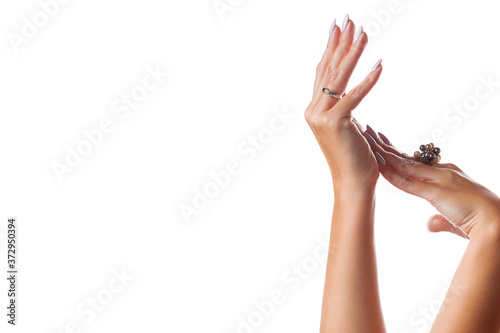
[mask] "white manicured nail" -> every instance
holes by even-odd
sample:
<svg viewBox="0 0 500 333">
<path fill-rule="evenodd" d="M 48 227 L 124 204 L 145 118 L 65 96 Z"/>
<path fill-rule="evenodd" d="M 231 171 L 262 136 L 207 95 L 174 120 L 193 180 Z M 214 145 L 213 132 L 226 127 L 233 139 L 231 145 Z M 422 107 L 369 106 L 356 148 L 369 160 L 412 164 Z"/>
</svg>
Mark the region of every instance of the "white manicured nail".
<svg viewBox="0 0 500 333">
<path fill-rule="evenodd" d="M 336 19 L 334 19 L 333 24 L 332 22 L 329 32 L 330 36 L 331 35 L 333 31 L 335 26 L 336 26 Z"/>
<path fill-rule="evenodd" d="M 349 16 L 347 13 L 343 22 L 342 30 L 343 32 L 346 28 L 348 24 L 349 20 Z"/>
<path fill-rule="evenodd" d="M 376 133 L 372 128 L 373 127 L 369 127 L 371 126 L 367 124 L 367 126 L 366 126 L 368 134 L 370 134 L 372 137 L 373 138 L 378 140 L 378 137 Z"/>
<path fill-rule="evenodd" d="M 370 145 L 377 146 L 377 144 L 375 140 L 368 132 L 364 132 L 363 134 L 369 143 Z"/>
<path fill-rule="evenodd" d="M 382 164 L 380 165 L 385 166 L 386 164 L 386 162 L 384 158 L 377 152 L 375 152 L 375 156 L 379 164 Z"/>
<path fill-rule="evenodd" d="M 392 145 L 388 138 L 382 133 L 380 132 L 378 132 L 378 134 L 382 141 L 388 145 Z"/>
<path fill-rule="evenodd" d="M 363 32 L 363 28 L 364 27 L 360 26 L 355 35 L 355 36 L 354 40 L 357 41 L 362 33 Z"/>
<path fill-rule="evenodd" d="M 381 65 L 382 59 L 379 59 L 375 64 L 372 69 L 372 71 L 374 71 Z"/>
</svg>

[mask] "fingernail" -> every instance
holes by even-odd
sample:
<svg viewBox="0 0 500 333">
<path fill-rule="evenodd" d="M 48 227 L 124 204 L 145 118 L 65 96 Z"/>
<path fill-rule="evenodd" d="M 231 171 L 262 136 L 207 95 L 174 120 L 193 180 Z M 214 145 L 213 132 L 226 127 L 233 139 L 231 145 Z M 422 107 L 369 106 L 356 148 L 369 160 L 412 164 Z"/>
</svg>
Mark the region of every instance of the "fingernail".
<svg viewBox="0 0 500 333">
<path fill-rule="evenodd" d="M 377 152 L 375 152 L 375 156 L 379 164 L 383 165 L 381 166 L 386 166 L 386 162 L 384 158 Z"/>
<path fill-rule="evenodd" d="M 354 40 L 357 41 L 362 33 L 363 32 L 363 28 L 364 27 L 360 26 L 355 35 Z"/>
<path fill-rule="evenodd" d="M 379 137 L 383 140 L 382 141 L 388 145 L 391 145 L 391 143 L 388 139 L 383 133 L 379 132 L 378 133 Z"/>
<path fill-rule="evenodd" d="M 375 64 L 372 69 L 372 71 L 374 71 L 381 65 L 382 59 L 379 59 Z"/>
<path fill-rule="evenodd" d="M 349 16 L 347 13 L 343 22 L 342 30 L 343 32 L 346 28 L 348 24 L 349 20 Z"/>
<path fill-rule="evenodd" d="M 378 139 L 378 137 L 375 131 L 368 125 L 367 126 L 367 132 L 373 137 L 371 138 Z"/>
<path fill-rule="evenodd" d="M 369 143 L 371 145 L 372 145 L 376 146 L 377 144 L 375 140 L 369 133 L 365 132 L 363 134 Z"/>
<path fill-rule="evenodd" d="M 330 36 L 331 35 L 333 31 L 335 26 L 336 26 L 336 19 L 334 19 L 333 24 L 332 22 L 329 32 Z"/>
</svg>

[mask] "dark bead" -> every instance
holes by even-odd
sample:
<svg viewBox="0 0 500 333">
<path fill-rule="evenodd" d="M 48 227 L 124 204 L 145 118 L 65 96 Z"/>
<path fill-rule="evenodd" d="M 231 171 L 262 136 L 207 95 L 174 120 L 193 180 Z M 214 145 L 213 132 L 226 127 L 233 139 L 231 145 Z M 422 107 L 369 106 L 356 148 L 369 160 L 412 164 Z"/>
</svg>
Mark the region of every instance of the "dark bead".
<svg viewBox="0 0 500 333">
<path fill-rule="evenodd" d="M 433 153 L 437 155 L 439 155 L 441 150 L 440 148 L 436 147 L 435 149 L 434 147 Z"/>
<path fill-rule="evenodd" d="M 420 148 L 421 151 L 425 151 L 426 147 L 425 145 L 421 145 Z"/>
<path fill-rule="evenodd" d="M 428 155 L 428 157 L 430 160 L 434 160 L 436 156 L 437 155 L 432 152 L 431 151 Z"/>
</svg>

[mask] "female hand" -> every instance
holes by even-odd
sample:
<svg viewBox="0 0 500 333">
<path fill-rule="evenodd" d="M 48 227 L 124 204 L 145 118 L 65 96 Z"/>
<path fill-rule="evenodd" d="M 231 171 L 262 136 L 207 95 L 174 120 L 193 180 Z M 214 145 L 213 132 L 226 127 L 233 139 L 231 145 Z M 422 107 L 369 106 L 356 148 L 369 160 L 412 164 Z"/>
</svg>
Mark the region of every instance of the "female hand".
<svg viewBox="0 0 500 333">
<path fill-rule="evenodd" d="M 373 150 L 381 156 L 380 171 L 387 180 L 396 187 L 406 192 L 423 198 L 430 202 L 442 215 L 434 215 L 429 221 L 429 231 L 448 231 L 467 238 L 477 233 L 495 237 L 500 236 L 500 199 L 490 191 L 467 176 L 463 171 L 453 164 L 444 164 L 436 163 L 432 166 L 417 162 L 412 158 L 396 149 L 385 136 L 380 135 L 381 139 L 376 134 L 374 139 L 368 138 Z"/>
<path fill-rule="evenodd" d="M 355 37 L 354 32 L 355 28 L 353 22 L 346 17 L 343 26 L 343 32 L 333 23 L 331 32 L 326 51 L 317 67 L 312 101 L 305 111 L 305 117 L 313 132 L 325 156 L 330 168 L 335 185 L 346 185 L 352 190 L 354 185 L 357 188 L 375 187 L 378 176 L 378 166 L 368 144 L 362 134 L 364 131 L 356 120 L 352 117 L 351 112 L 369 92 L 376 83 L 381 73 L 380 59 L 375 65 L 371 73 L 366 77 L 364 81 L 339 100 L 323 93 L 322 89 L 327 88 L 332 92 L 343 95 L 350 77 L 368 41 L 367 36 L 360 27 Z"/>
</svg>

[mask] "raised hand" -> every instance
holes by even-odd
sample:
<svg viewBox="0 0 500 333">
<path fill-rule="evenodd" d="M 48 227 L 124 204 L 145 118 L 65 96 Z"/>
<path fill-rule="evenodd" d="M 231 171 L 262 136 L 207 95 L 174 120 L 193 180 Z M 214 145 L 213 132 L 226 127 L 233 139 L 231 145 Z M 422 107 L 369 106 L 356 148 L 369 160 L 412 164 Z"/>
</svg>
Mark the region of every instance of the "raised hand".
<svg viewBox="0 0 500 333">
<path fill-rule="evenodd" d="M 345 187 L 352 188 L 374 187 L 378 178 L 378 166 L 368 144 L 362 134 L 364 130 L 351 114 L 376 83 L 382 71 L 381 60 L 376 63 L 371 73 L 356 87 L 339 100 L 323 92 L 324 87 L 340 96 L 344 94 L 349 80 L 364 49 L 368 42 L 368 37 L 360 28 L 356 34 L 354 24 L 346 17 L 342 30 L 333 23 L 326 51 L 317 67 L 312 101 L 305 111 L 305 117 L 313 132 L 323 152 L 330 167 L 335 186 L 344 188 Z"/>
<path fill-rule="evenodd" d="M 368 41 L 361 27 L 355 35 L 354 23 L 346 16 L 342 30 L 333 23 L 326 51 L 317 67 L 312 101 L 306 109 L 305 116 L 316 137 L 331 170 L 335 191 L 330 242 L 330 250 L 328 254 L 320 332 L 385 332 L 385 328 L 380 303 L 376 273 L 376 262 L 373 242 L 374 200 L 375 187 L 379 173 L 378 165 L 368 143 L 363 135 L 363 130 L 351 113 L 374 86 L 382 71 L 379 60 L 363 82 L 341 98 L 345 91 L 350 77 Z M 323 93 L 324 88 L 328 89 L 333 95 Z"/>
</svg>

